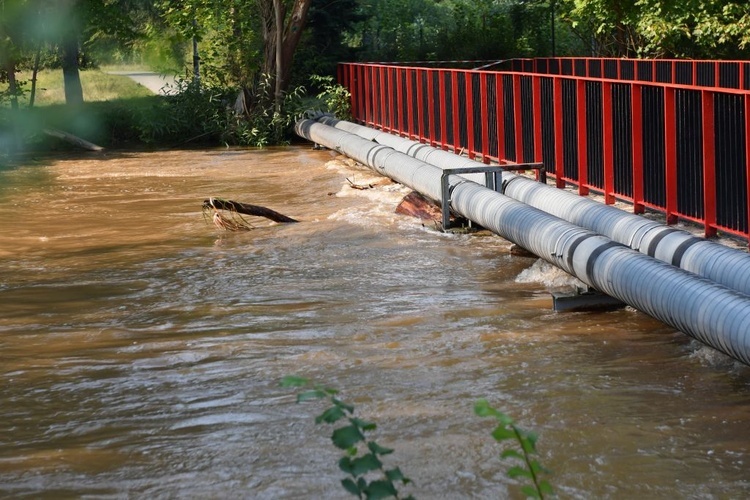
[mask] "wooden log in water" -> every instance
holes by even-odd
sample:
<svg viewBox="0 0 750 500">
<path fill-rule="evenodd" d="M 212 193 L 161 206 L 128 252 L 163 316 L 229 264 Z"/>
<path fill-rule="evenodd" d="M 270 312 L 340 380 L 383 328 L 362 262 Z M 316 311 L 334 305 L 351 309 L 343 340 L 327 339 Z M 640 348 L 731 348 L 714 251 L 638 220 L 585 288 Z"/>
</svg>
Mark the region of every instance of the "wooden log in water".
<svg viewBox="0 0 750 500">
<path fill-rule="evenodd" d="M 94 151 L 102 151 L 104 148 L 80 138 L 70 133 L 55 129 L 43 129 L 44 133 L 51 136 L 61 139 L 69 143 L 87 150 Z"/>
<path fill-rule="evenodd" d="M 238 202 L 230 200 L 224 200 L 216 198 L 212 198 L 204 200 L 203 207 L 209 209 L 211 208 L 236 212 L 242 214 L 267 218 L 275 222 L 284 223 L 294 223 L 299 221 L 270 209 L 265 207 Z"/>
</svg>

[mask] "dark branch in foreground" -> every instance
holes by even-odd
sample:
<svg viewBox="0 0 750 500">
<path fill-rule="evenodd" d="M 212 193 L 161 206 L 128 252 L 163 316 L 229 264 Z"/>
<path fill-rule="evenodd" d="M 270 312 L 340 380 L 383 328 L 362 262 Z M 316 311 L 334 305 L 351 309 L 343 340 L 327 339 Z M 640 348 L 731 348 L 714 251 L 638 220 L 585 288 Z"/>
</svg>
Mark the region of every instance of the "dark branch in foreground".
<svg viewBox="0 0 750 500">
<path fill-rule="evenodd" d="M 225 210 L 247 215 L 262 217 L 266 218 L 275 222 L 284 223 L 291 223 L 300 222 L 295 219 L 289 217 L 272 210 L 265 207 L 242 203 L 234 201 L 214 198 L 204 200 L 203 205 L 203 209 L 210 209 Z"/>
</svg>

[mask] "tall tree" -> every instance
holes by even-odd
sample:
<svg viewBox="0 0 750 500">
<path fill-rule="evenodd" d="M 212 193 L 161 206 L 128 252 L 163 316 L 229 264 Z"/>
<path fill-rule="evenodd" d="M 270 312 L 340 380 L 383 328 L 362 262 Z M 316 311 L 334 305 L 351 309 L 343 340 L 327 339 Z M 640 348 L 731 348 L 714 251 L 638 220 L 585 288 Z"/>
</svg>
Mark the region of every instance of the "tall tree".
<svg viewBox="0 0 750 500">
<path fill-rule="evenodd" d="M 264 53 L 261 72 L 272 77 L 277 94 L 277 100 L 281 93 L 289 87 L 294 54 L 298 46 L 305 27 L 312 0 L 257 0 L 261 17 L 261 24 L 263 31 Z"/>
</svg>

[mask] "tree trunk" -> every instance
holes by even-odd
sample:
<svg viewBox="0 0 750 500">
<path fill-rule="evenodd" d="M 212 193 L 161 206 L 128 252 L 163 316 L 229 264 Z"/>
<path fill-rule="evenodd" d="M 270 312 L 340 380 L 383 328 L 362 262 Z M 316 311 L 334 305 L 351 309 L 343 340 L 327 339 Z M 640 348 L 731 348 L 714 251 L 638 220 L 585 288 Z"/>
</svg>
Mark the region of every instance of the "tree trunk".
<svg viewBox="0 0 750 500">
<path fill-rule="evenodd" d="M 282 51 L 282 56 L 283 66 L 279 72 L 282 79 L 282 89 L 286 90 L 289 85 L 294 54 L 301 38 L 307 19 L 312 0 L 296 0 L 291 12 L 291 16 L 287 21 L 284 31 Z"/>
<path fill-rule="evenodd" d="M 36 92 L 38 72 L 39 70 L 41 53 L 42 45 L 40 43 L 35 54 L 33 70 L 32 71 L 31 88 L 29 98 L 29 109 L 34 107 Z"/>
<path fill-rule="evenodd" d="M 8 58 L 8 60 L 5 65 L 5 69 L 7 74 L 9 88 L 8 86 L 10 97 L 11 109 L 15 111 L 19 109 L 18 96 L 18 86 L 16 76 L 16 71 L 15 62 L 12 58 Z"/>
<path fill-rule="evenodd" d="M 276 80 L 280 80 L 280 89 L 282 93 L 287 90 L 289 85 L 294 53 L 300 41 L 307 19 L 312 0 L 295 0 L 291 9 L 287 10 L 284 6 L 282 0 L 258 0 L 262 23 L 262 32 L 264 44 L 263 54 L 262 73 L 270 76 L 273 80 L 273 87 L 276 91 Z M 280 14 L 281 23 L 276 15 Z M 280 45 L 281 51 L 276 50 Z"/>
<path fill-rule="evenodd" d="M 75 106 L 83 103 L 83 95 L 79 72 L 79 66 L 78 62 L 79 54 L 79 42 L 77 34 L 71 31 L 66 32 L 62 41 L 61 54 L 62 65 L 64 80 L 64 88 L 66 104 Z"/>
</svg>

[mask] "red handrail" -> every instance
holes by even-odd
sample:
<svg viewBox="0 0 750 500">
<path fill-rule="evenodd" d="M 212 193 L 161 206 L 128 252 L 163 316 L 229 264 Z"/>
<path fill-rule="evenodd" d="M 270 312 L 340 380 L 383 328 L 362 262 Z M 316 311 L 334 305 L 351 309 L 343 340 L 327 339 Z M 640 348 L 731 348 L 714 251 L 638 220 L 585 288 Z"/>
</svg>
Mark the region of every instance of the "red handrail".
<svg viewBox="0 0 750 500">
<path fill-rule="evenodd" d="M 340 83 L 350 90 L 354 119 L 362 123 L 468 155 L 486 163 L 493 161 L 501 163 L 542 162 L 559 187 L 572 183 L 583 196 L 591 190 L 603 194 L 607 204 L 618 199 L 631 202 L 637 214 L 648 208 L 663 212 L 669 224 L 681 219 L 703 224 L 707 237 L 720 231 L 750 239 L 750 94 L 749 61 L 630 60 L 583 58 L 512 60 L 508 65 L 526 65 L 535 71 L 497 71 L 433 68 L 405 65 L 343 63 L 338 73 Z M 692 82 L 708 72 L 714 72 L 705 85 L 655 81 L 658 74 L 675 79 L 679 64 L 690 66 Z M 722 66 L 729 64 L 740 73 L 739 87 L 720 87 Z M 560 69 L 585 71 L 585 76 L 548 72 L 553 63 Z M 610 73 L 633 78 L 606 78 L 605 69 Z"/>
</svg>

